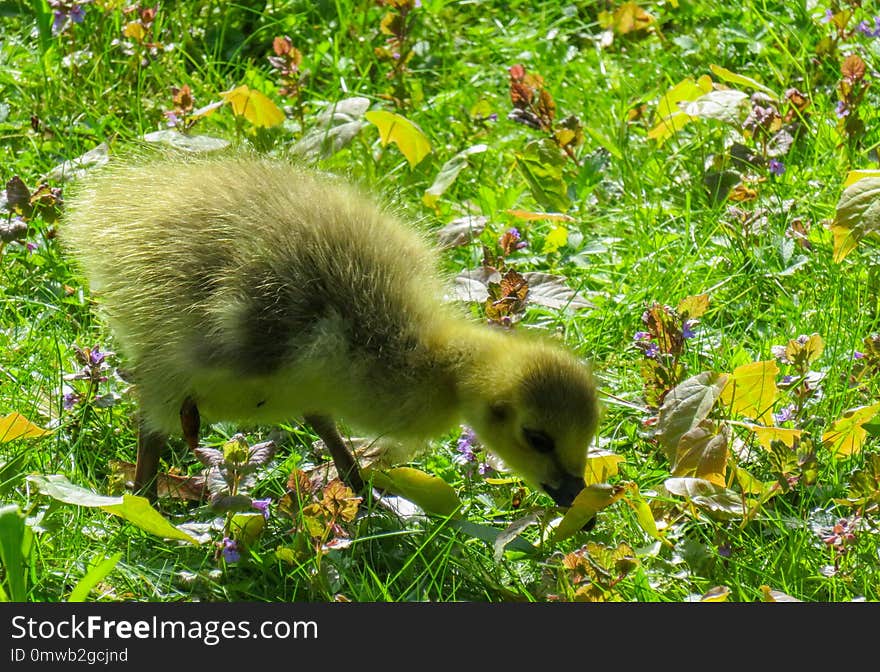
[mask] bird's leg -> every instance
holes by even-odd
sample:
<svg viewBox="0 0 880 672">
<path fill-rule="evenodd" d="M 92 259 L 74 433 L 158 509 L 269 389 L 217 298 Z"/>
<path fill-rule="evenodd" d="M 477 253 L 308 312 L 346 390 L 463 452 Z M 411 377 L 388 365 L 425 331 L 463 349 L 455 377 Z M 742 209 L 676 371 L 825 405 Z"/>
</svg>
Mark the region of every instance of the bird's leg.
<svg viewBox="0 0 880 672">
<path fill-rule="evenodd" d="M 134 489 L 136 493 L 146 497 L 153 502 L 157 501 L 158 497 L 157 483 L 159 460 L 162 448 L 166 445 L 167 437 L 164 433 L 155 432 L 147 428 L 142 419 L 139 424 L 137 450 L 137 458 L 134 481 Z"/>
<path fill-rule="evenodd" d="M 180 419 L 183 436 L 191 450 L 195 451 L 199 444 L 200 420 L 200 415 L 195 402 L 191 397 L 187 397 L 182 404 L 180 411 Z"/>
<path fill-rule="evenodd" d="M 330 453 L 340 479 L 356 493 L 362 493 L 364 489 L 364 483 L 362 479 L 355 459 L 345 444 L 332 418 L 328 416 L 307 414 L 304 418 L 322 440 Z"/>
</svg>

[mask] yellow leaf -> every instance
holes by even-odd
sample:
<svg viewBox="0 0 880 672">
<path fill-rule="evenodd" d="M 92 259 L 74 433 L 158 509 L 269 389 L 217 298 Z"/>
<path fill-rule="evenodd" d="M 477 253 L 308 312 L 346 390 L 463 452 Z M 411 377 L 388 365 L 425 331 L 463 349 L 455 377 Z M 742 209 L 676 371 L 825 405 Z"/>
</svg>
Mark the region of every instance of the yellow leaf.
<svg viewBox="0 0 880 672">
<path fill-rule="evenodd" d="M 568 229 L 563 226 L 557 226 L 549 232 L 545 238 L 542 253 L 552 253 L 558 251 L 558 249 L 566 245 L 568 237 Z"/>
<path fill-rule="evenodd" d="M 411 167 L 415 166 L 431 152 L 431 146 L 429 140 L 418 126 L 401 115 L 382 110 L 376 110 L 365 113 L 364 118 L 378 128 L 382 145 L 385 146 L 392 141 L 404 155 Z"/>
<path fill-rule="evenodd" d="M 146 35 L 146 32 L 143 26 L 140 22 L 130 22 L 123 28 L 123 37 L 131 38 L 141 43 Z"/>
<path fill-rule="evenodd" d="M 36 425 L 17 412 L 14 412 L 0 418 L 0 443 L 4 443 L 23 438 L 41 438 L 52 433 L 52 431 L 44 429 Z"/>
<path fill-rule="evenodd" d="M 371 478 L 374 486 L 401 496 L 415 503 L 427 512 L 445 516 L 451 516 L 457 511 L 461 503 L 453 488 L 441 478 L 426 473 L 414 468 L 406 467 L 397 467 L 386 471 L 362 470 L 362 474 L 367 478 Z"/>
<path fill-rule="evenodd" d="M 252 124 L 258 127 L 272 127 L 281 124 L 285 118 L 284 113 L 266 96 L 258 91 L 243 85 L 221 94 L 225 101 L 231 104 L 234 115 L 243 117 Z"/>
<path fill-rule="evenodd" d="M 720 79 L 729 83 L 746 86 L 765 93 L 773 99 L 777 101 L 778 97 L 774 91 L 765 85 L 750 77 L 738 74 L 720 66 L 712 64 L 709 69 Z"/>
<path fill-rule="evenodd" d="M 607 483 L 609 479 L 618 473 L 618 465 L 624 458 L 609 451 L 600 450 L 602 451 L 592 451 L 588 456 L 584 476 L 585 484 L 590 485 L 596 483 Z"/>
<path fill-rule="evenodd" d="M 822 435 L 822 444 L 831 451 L 834 457 L 839 458 L 860 452 L 867 434 L 862 425 L 872 419 L 880 410 L 880 402 L 871 405 L 859 407 L 845 412 L 843 416 L 833 423 L 830 429 Z"/>
<path fill-rule="evenodd" d="M 686 78 L 668 90 L 659 101 L 655 117 L 658 122 L 648 133 L 648 137 L 655 140 L 661 144 L 688 123 L 692 118 L 679 109 L 678 103 L 692 101 L 712 90 L 712 79 L 704 75 L 695 81 L 692 77 Z"/>
<path fill-rule="evenodd" d="M 852 170 L 848 172 L 843 185 L 844 189 L 859 180 L 865 178 L 876 178 L 880 177 L 880 170 L 876 169 L 859 169 L 857 170 Z"/>
<path fill-rule="evenodd" d="M 652 537 L 661 541 L 669 546 L 673 545 L 659 532 L 651 509 L 648 503 L 642 496 L 636 483 L 632 482 L 627 484 L 626 493 L 623 499 L 635 512 L 637 521 L 642 530 Z"/>
<path fill-rule="evenodd" d="M 774 439 L 783 442 L 788 448 L 794 448 L 795 441 L 799 440 L 803 430 L 784 428 L 772 426 L 764 426 L 746 423 L 741 424 L 755 434 L 759 445 L 769 450 Z"/>
<path fill-rule="evenodd" d="M 838 225 L 832 225 L 830 229 L 833 235 L 833 262 L 839 263 L 857 246 L 859 237 L 855 231 L 846 227 Z"/>
<path fill-rule="evenodd" d="M 700 317 L 705 313 L 709 306 L 709 298 L 708 294 L 699 294 L 701 295 L 688 296 L 680 301 L 676 308 L 676 312 L 689 319 L 696 319 Z"/>
<path fill-rule="evenodd" d="M 634 2 L 625 2 L 611 13 L 607 12 L 600 12 L 599 18 L 601 27 L 608 29 L 610 27 L 616 34 L 623 35 L 635 31 L 642 30 L 651 25 L 655 20 L 653 16 L 640 7 Z"/>
<path fill-rule="evenodd" d="M 504 210 L 504 213 L 525 221 L 545 220 L 552 221 L 563 221 L 570 222 L 575 221 L 573 217 L 562 213 L 535 212 L 512 209 Z"/>
<path fill-rule="evenodd" d="M 710 589 L 700 597 L 700 602 L 726 602 L 730 593 L 730 589 L 726 586 L 717 586 Z"/>
<path fill-rule="evenodd" d="M 801 601 L 783 592 L 772 589 L 766 585 L 761 585 L 760 588 L 762 592 L 762 601 L 765 602 L 802 602 Z"/>
<path fill-rule="evenodd" d="M 612 504 L 622 497 L 626 491 L 626 486 L 614 486 L 602 483 L 590 485 L 586 487 L 579 493 L 555 530 L 553 536 L 553 541 L 559 541 L 568 538 L 583 528 L 586 523 L 595 516 L 598 511 Z"/>
<path fill-rule="evenodd" d="M 736 368 L 730 375 L 726 384 L 721 393 L 721 403 L 730 408 L 732 412 L 763 422 L 766 417 L 770 415 L 777 396 L 776 377 L 779 372 L 776 362 L 772 360 L 749 363 Z"/>
</svg>

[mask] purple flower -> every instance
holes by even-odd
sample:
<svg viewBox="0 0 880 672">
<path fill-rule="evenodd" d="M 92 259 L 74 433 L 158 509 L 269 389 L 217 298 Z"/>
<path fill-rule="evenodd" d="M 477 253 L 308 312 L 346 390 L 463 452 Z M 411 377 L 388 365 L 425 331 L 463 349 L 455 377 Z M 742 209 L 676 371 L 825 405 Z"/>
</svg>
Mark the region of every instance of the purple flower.
<svg viewBox="0 0 880 672">
<path fill-rule="evenodd" d="M 853 354 L 853 359 L 858 360 L 862 359 L 866 356 L 863 352 L 859 351 L 854 351 Z"/>
<path fill-rule="evenodd" d="M 100 351 L 97 346 L 96 346 L 89 350 L 89 361 L 92 366 L 98 366 L 104 362 L 106 355 L 107 354 Z"/>
<path fill-rule="evenodd" d="M 864 36 L 873 38 L 880 37 L 880 16 L 874 16 L 874 29 L 872 30 L 869 22 L 866 19 L 860 22 L 857 27 L 858 32 L 862 33 Z"/>
<path fill-rule="evenodd" d="M 784 163 L 775 159 L 771 159 L 768 165 L 770 173 L 777 176 L 781 176 L 786 170 Z"/>
<path fill-rule="evenodd" d="M 81 400 L 81 395 L 75 391 L 71 391 L 63 395 L 62 401 L 62 405 L 64 410 L 70 410 L 76 406 Z"/>
<path fill-rule="evenodd" d="M 826 24 L 832 21 L 834 14 L 831 9 L 826 9 L 824 15 L 820 21 L 822 24 Z"/>
<path fill-rule="evenodd" d="M 62 31 L 65 26 L 67 22 L 67 15 L 64 11 L 57 10 L 53 14 L 54 18 L 52 26 L 52 31 L 53 35 L 57 35 Z"/>
<path fill-rule="evenodd" d="M 463 427 L 462 433 L 458 440 L 457 447 L 458 452 L 464 457 L 465 461 L 470 462 L 476 461 L 476 457 L 474 451 L 474 445 L 477 440 L 477 438 L 473 430 L 467 427 Z"/>
<path fill-rule="evenodd" d="M 494 473 L 494 469 L 489 464 L 485 462 L 481 462 L 478 467 L 478 471 L 481 476 L 485 476 L 490 475 Z"/>
<path fill-rule="evenodd" d="M 74 4 L 71 8 L 69 14 L 70 19 L 75 23 L 79 24 L 83 22 L 84 18 L 84 8 L 78 4 Z"/>
<path fill-rule="evenodd" d="M 651 338 L 651 334 L 649 332 L 639 331 L 634 334 L 634 341 L 636 342 L 644 340 L 648 340 Z"/>
<path fill-rule="evenodd" d="M 793 375 L 784 375 L 780 380 L 780 384 L 785 385 L 789 385 L 797 378 Z"/>
<path fill-rule="evenodd" d="M 515 240 L 520 240 L 521 236 L 520 232 L 519 231 L 516 227 L 511 227 L 507 232 L 510 237 L 511 237 Z"/>
<path fill-rule="evenodd" d="M 693 328 L 693 323 L 689 320 L 685 320 L 682 326 L 682 337 L 685 339 L 689 339 L 695 336 L 695 332 Z"/>
<path fill-rule="evenodd" d="M 772 354 L 780 363 L 787 364 L 791 364 L 791 362 L 787 356 L 787 346 L 783 345 L 773 345 L 770 349 Z"/>
<path fill-rule="evenodd" d="M 226 563 L 234 563 L 240 561 L 240 554 L 237 542 L 227 537 L 224 537 L 223 542 L 222 554 Z"/>
<path fill-rule="evenodd" d="M 172 128 L 177 126 L 180 122 L 178 115 L 173 111 L 166 111 L 163 113 L 167 120 L 167 125 Z"/>
<path fill-rule="evenodd" d="M 774 418 L 778 424 L 788 422 L 794 419 L 796 408 L 794 405 L 789 405 L 780 410 L 778 413 L 774 413 Z"/>
<path fill-rule="evenodd" d="M 271 503 L 271 498 L 267 498 L 265 499 L 258 499 L 252 500 L 252 507 L 260 511 L 263 515 L 265 519 L 268 519 L 270 514 L 269 511 L 269 507 Z"/>
<path fill-rule="evenodd" d="M 652 359 L 656 358 L 660 350 L 658 344 L 651 342 L 646 348 L 644 352 L 645 356 Z"/>
<path fill-rule="evenodd" d="M 491 121 L 496 121 L 498 120 L 498 116 L 497 113 L 492 113 L 486 118 Z"/>
<path fill-rule="evenodd" d="M 838 118 L 842 119 L 849 115 L 850 111 L 845 101 L 841 100 L 836 105 L 835 113 Z"/>
</svg>

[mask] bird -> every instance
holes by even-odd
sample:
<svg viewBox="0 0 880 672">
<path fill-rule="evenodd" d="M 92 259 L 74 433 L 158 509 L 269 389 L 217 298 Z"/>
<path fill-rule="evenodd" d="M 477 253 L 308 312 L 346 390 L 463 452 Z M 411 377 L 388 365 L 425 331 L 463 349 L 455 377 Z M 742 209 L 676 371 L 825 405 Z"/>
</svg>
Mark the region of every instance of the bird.
<svg viewBox="0 0 880 672">
<path fill-rule="evenodd" d="M 202 422 L 225 421 L 256 426 L 297 420 L 307 423 L 326 444 L 340 477 L 359 491 L 365 486 L 357 462 L 340 435 L 338 423 L 409 446 L 423 446 L 461 424 L 471 427 L 483 445 L 524 481 L 566 508 L 583 488 L 587 455 L 599 422 L 600 410 L 592 367 L 557 339 L 481 323 L 460 305 L 443 299 L 449 282 L 440 269 L 440 250 L 423 231 L 349 179 L 282 159 L 241 153 L 221 156 L 142 156 L 117 158 L 77 181 L 68 191 L 59 239 L 99 308 L 132 381 L 137 407 L 138 437 L 134 489 L 154 499 L 161 452 L 171 436 L 182 435 L 196 449 Z"/>
</svg>

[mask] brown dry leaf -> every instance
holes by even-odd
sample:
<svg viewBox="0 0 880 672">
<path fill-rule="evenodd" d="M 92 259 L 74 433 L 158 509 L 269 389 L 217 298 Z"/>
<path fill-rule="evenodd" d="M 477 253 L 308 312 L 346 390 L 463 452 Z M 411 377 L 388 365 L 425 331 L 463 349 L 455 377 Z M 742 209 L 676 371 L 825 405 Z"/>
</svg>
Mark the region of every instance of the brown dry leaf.
<svg viewBox="0 0 880 672">
<path fill-rule="evenodd" d="M 189 501 L 202 501 L 207 495 L 207 479 L 203 476 L 184 476 L 171 473 L 158 473 L 157 478 L 157 497 L 162 498 L 168 498 Z M 113 460 L 109 462 L 111 481 L 118 482 L 129 488 L 133 485 L 136 468 L 134 463 L 124 461 Z"/>
<path fill-rule="evenodd" d="M 841 66 L 841 73 L 843 77 L 851 82 L 857 82 L 864 78 L 866 71 L 866 64 L 862 58 L 856 54 L 850 54 L 843 62 Z"/>
<path fill-rule="evenodd" d="M 732 189 L 728 195 L 729 200 L 736 202 L 743 202 L 757 199 L 758 195 L 758 191 L 742 183 L 739 183 Z"/>
</svg>

